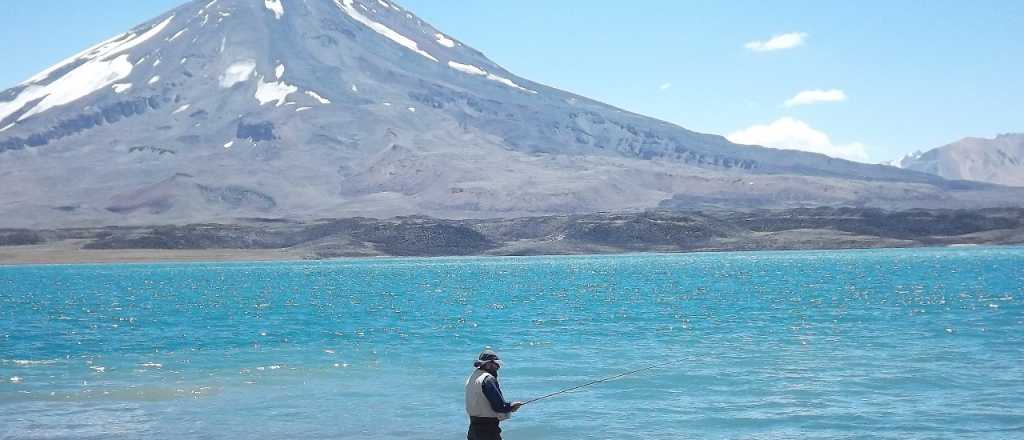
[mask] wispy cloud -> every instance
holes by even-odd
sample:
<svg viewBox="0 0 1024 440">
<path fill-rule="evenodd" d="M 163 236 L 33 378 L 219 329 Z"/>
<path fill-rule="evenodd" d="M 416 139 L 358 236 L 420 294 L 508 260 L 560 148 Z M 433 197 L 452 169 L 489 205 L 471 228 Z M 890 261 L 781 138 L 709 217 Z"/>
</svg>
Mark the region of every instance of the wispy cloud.
<svg viewBox="0 0 1024 440">
<path fill-rule="evenodd" d="M 793 32 L 774 36 L 765 41 L 753 41 L 746 43 L 745 48 L 758 52 L 762 52 L 789 49 L 802 45 L 808 34 L 800 32 Z"/>
<path fill-rule="evenodd" d="M 833 157 L 862 162 L 869 162 L 869 155 L 864 144 L 857 142 L 846 144 L 834 144 L 829 135 L 813 128 L 804 122 L 790 117 L 783 117 L 771 123 L 751 126 L 728 135 L 727 138 L 732 142 L 745 145 L 757 145 L 785 149 L 798 150 L 824 154 Z"/>
<path fill-rule="evenodd" d="M 660 85 L 659 88 L 660 91 L 664 91 L 669 89 L 674 85 L 670 82 L 667 82 Z"/>
<path fill-rule="evenodd" d="M 793 97 L 784 102 L 784 107 L 790 107 L 819 103 L 824 102 L 841 102 L 846 100 L 847 96 L 843 90 L 837 89 L 832 89 L 828 90 L 810 90 L 802 91 Z"/>
</svg>

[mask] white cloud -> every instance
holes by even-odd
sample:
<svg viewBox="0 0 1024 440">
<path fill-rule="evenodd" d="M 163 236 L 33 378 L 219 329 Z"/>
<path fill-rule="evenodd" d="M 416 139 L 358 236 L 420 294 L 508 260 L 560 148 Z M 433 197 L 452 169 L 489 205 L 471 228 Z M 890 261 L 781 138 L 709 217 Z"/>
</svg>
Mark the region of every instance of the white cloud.
<svg viewBox="0 0 1024 440">
<path fill-rule="evenodd" d="M 766 41 L 754 41 L 746 43 L 745 48 L 753 51 L 760 52 L 788 49 L 802 45 L 808 34 L 800 32 L 793 32 L 774 36 Z"/>
<path fill-rule="evenodd" d="M 847 100 L 847 96 L 843 90 L 837 89 L 829 90 L 812 90 L 802 91 L 793 97 L 784 102 L 785 107 L 813 104 L 823 102 L 839 102 Z"/>
<path fill-rule="evenodd" d="M 869 156 L 865 145 L 858 142 L 841 145 L 834 144 L 827 134 L 813 128 L 804 122 L 788 117 L 783 117 L 769 124 L 761 125 L 755 125 L 728 135 L 730 141 L 739 144 L 754 145 L 819 153 L 838 158 L 862 162 L 869 162 Z"/>
<path fill-rule="evenodd" d="M 664 91 L 669 89 L 674 85 L 670 82 L 665 82 L 667 83 L 664 83 L 659 86 L 659 90 Z"/>
</svg>

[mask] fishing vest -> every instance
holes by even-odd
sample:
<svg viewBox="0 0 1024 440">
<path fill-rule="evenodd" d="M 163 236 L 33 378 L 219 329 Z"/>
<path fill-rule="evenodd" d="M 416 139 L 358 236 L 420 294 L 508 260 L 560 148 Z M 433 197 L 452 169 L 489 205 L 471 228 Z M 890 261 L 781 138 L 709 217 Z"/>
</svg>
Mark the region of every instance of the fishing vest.
<svg viewBox="0 0 1024 440">
<path fill-rule="evenodd" d="M 467 414 L 472 417 L 494 418 L 500 420 L 506 420 L 511 417 L 510 413 L 498 413 L 493 410 L 486 396 L 483 392 L 483 381 L 494 376 L 482 370 L 476 369 L 466 382 L 465 389 L 465 402 Z"/>
</svg>

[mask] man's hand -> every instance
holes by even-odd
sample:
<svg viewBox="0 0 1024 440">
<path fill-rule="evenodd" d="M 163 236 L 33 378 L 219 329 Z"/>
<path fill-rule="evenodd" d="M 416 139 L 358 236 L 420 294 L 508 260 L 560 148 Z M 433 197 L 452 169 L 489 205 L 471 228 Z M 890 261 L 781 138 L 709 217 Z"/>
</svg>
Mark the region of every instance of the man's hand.
<svg viewBox="0 0 1024 440">
<path fill-rule="evenodd" d="M 518 402 L 513 402 L 511 405 L 511 411 L 514 412 L 518 411 L 523 405 L 523 402 L 520 402 L 516 401 Z"/>
</svg>

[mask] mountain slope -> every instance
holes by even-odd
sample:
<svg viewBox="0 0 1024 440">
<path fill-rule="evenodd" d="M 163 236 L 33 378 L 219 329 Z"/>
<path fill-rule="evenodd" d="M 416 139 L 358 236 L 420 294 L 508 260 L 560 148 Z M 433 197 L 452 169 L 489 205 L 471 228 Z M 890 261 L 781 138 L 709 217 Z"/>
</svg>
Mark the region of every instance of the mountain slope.
<svg viewBox="0 0 1024 440">
<path fill-rule="evenodd" d="M 936 175 L 948 179 L 977 181 L 1010 186 L 1024 187 L 1024 134 L 1003 134 L 993 139 L 977 138 L 966 138 L 948 145 L 924 152 L 919 152 L 906 157 L 899 162 L 898 166 L 902 168 Z"/>
<path fill-rule="evenodd" d="M 8 226 L 180 223 L 250 217 L 302 218 L 423 214 L 445 217 L 490 217 L 646 209 L 657 206 L 778 207 L 832 205 L 895 207 L 967 207 L 1013 205 L 1023 199 L 1020 191 L 980 184 L 947 181 L 928 174 L 838 160 L 815 154 L 736 145 L 719 136 L 697 133 L 520 78 L 392 2 L 377 0 L 207 0 L 190 2 L 128 32 L 97 45 L 0 94 L 0 215 Z"/>
</svg>

